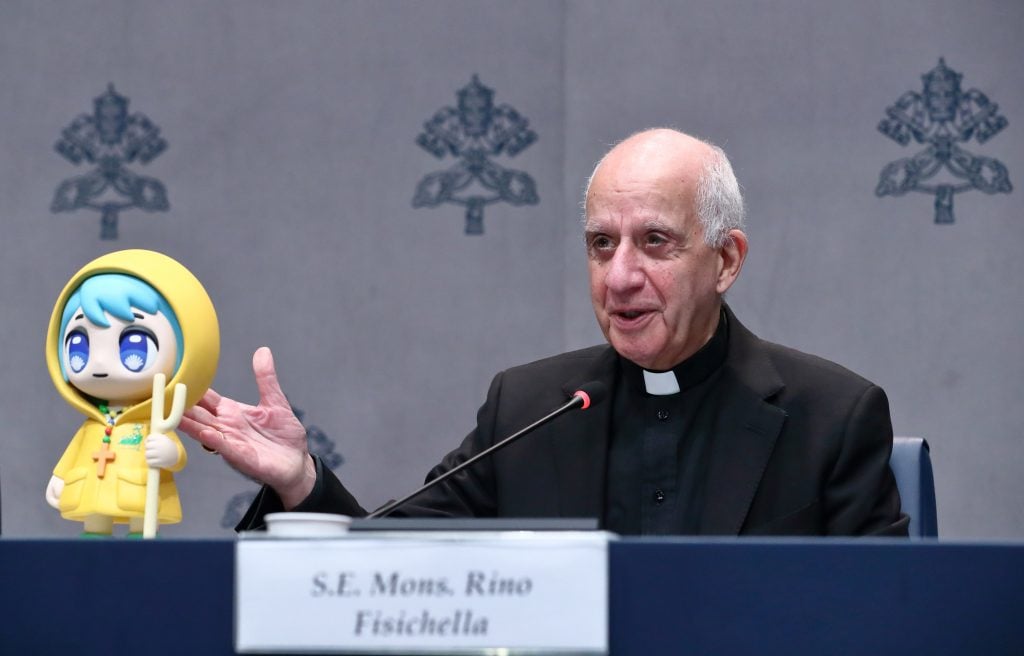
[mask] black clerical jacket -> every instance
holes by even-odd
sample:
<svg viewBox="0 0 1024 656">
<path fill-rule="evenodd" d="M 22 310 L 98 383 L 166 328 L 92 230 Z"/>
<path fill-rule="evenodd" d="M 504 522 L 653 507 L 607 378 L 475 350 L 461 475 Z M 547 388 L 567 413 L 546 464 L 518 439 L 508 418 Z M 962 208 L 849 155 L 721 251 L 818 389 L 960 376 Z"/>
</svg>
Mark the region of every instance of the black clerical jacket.
<svg viewBox="0 0 1024 656">
<path fill-rule="evenodd" d="M 706 535 L 907 535 L 908 518 L 900 513 L 900 500 L 889 464 L 893 433 L 886 396 L 879 387 L 832 362 L 761 340 L 744 328 L 726 306 L 729 340 L 711 441 L 699 533 Z M 603 517 L 612 403 L 606 402 L 588 410 L 566 414 L 495 455 L 454 476 L 396 511 L 394 516 L 491 517 Z M 500 372 L 493 380 L 473 431 L 427 477 L 433 478 L 564 403 L 581 384 L 596 379 L 613 391 L 619 374 L 619 357 L 610 346 L 598 346 L 553 357 Z M 318 480 L 312 495 L 294 510 L 334 512 L 358 516 L 367 514 L 330 471 L 317 462 Z M 264 488 L 238 528 L 260 527 L 263 513 L 281 509 L 275 494 Z"/>
</svg>

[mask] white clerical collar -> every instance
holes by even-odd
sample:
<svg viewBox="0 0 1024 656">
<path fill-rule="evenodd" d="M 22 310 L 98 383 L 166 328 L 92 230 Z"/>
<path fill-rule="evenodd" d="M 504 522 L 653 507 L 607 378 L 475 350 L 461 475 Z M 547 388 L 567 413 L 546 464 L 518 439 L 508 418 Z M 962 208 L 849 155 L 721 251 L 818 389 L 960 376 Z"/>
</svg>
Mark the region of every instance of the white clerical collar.
<svg viewBox="0 0 1024 656">
<path fill-rule="evenodd" d="M 645 369 L 643 375 L 646 390 L 648 394 L 659 396 L 664 396 L 680 393 L 680 388 L 674 372 L 671 370 L 663 372 L 652 372 Z"/>
</svg>

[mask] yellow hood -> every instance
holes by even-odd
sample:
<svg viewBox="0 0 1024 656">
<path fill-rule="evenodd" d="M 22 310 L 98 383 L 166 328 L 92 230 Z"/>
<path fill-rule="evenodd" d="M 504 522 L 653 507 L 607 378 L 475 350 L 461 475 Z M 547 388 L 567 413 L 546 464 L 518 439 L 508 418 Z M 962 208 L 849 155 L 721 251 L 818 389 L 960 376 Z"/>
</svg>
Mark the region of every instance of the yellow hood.
<svg viewBox="0 0 1024 656">
<path fill-rule="evenodd" d="M 187 387 L 186 407 L 191 407 L 211 385 L 215 374 L 219 355 L 219 329 L 215 309 L 205 290 L 193 274 L 172 258 L 157 252 L 137 249 L 113 252 L 100 257 L 87 264 L 72 277 L 59 296 L 50 319 L 46 340 L 46 361 L 51 378 L 63 398 L 80 412 L 101 421 L 103 417 L 97 408 L 64 379 L 60 363 L 62 355 L 62 337 L 59 333 L 63 309 L 69 298 L 85 279 L 98 274 L 115 273 L 127 274 L 148 283 L 162 295 L 175 314 L 181 329 L 183 345 L 181 363 L 173 377 L 166 385 L 165 411 L 169 411 L 175 383 L 184 383 Z M 152 400 L 148 399 L 125 410 L 121 420 L 148 422 Z"/>
</svg>

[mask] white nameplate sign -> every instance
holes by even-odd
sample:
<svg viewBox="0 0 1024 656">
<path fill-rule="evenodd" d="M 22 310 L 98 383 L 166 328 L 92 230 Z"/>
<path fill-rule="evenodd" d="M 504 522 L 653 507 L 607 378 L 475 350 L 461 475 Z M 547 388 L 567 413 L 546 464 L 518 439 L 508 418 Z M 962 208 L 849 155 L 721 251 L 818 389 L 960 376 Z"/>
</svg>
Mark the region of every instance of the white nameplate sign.
<svg viewBox="0 0 1024 656">
<path fill-rule="evenodd" d="M 236 549 L 236 650 L 245 653 L 276 652 L 357 653 L 475 653 L 556 652 L 605 654 L 608 648 L 608 533 L 584 532 L 431 533 L 427 532 L 376 533 L 366 532 L 335 539 L 239 539 Z"/>
</svg>

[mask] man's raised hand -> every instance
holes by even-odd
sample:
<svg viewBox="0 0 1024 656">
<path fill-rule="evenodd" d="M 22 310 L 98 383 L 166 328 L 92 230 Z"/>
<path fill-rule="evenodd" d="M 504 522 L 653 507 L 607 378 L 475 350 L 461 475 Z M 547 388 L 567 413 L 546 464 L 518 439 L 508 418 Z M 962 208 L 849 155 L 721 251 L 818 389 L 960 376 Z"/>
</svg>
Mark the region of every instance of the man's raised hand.
<svg viewBox="0 0 1024 656">
<path fill-rule="evenodd" d="M 260 398 L 258 406 L 245 405 L 209 389 L 194 407 L 185 412 L 179 425 L 180 429 L 210 450 L 218 452 L 228 464 L 243 474 L 268 485 L 276 491 L 287 509 L 293 508 L 309 494 L 315 482 L 315 466 L 309 455 L 305 429 L 295 416 L 278 382 L 270 349 L 262 346 L 253 355 L 253 369 Z"/>
</svg>

